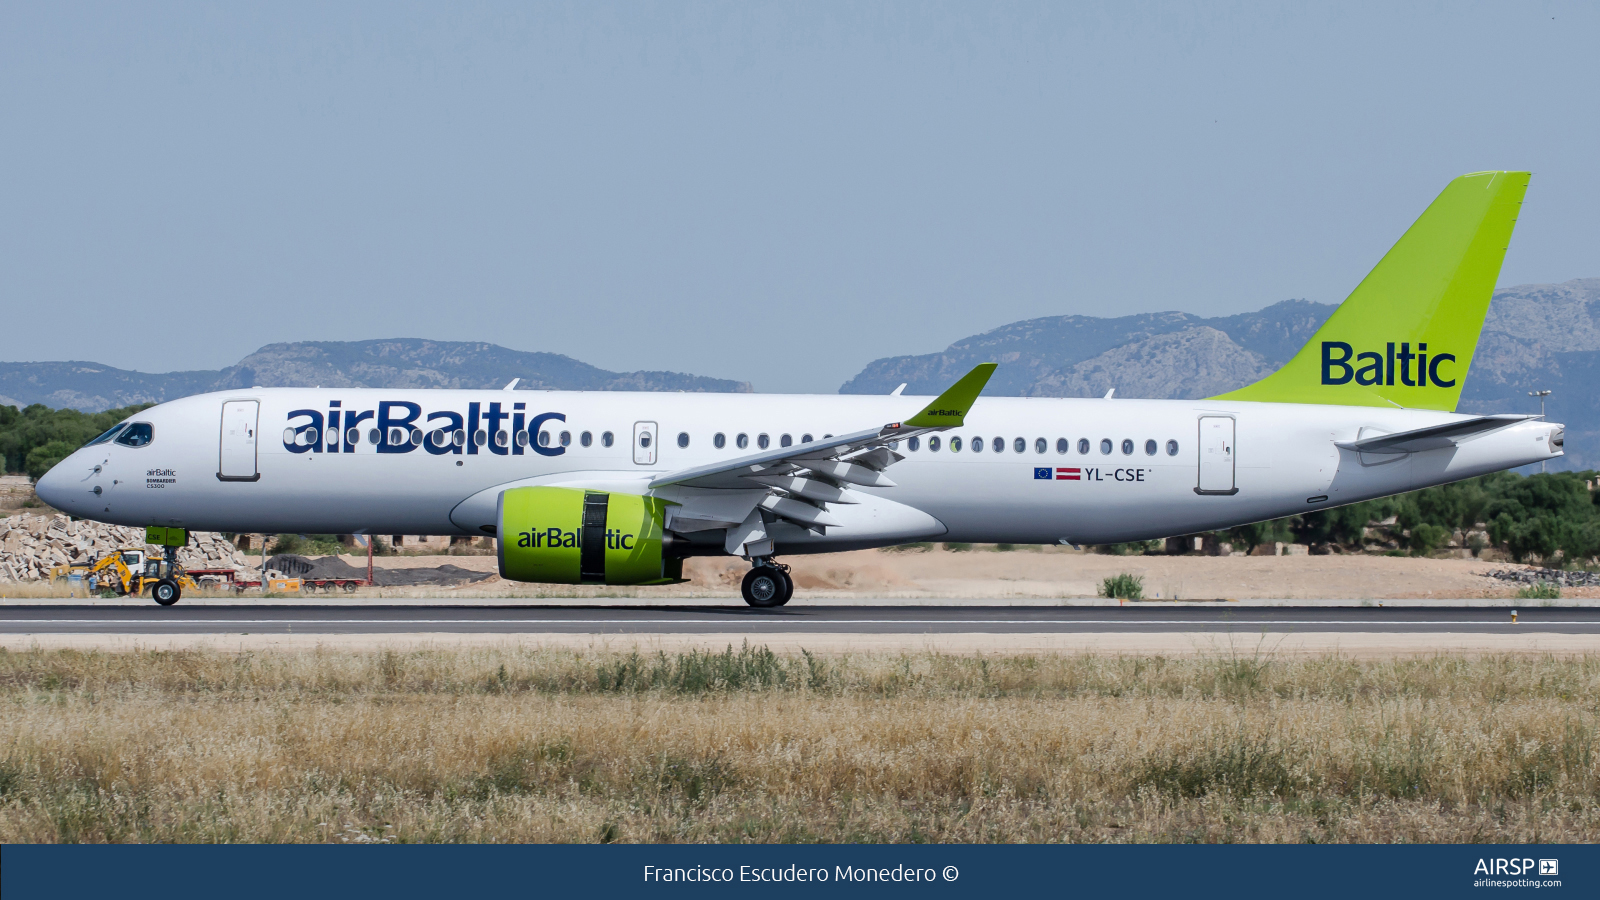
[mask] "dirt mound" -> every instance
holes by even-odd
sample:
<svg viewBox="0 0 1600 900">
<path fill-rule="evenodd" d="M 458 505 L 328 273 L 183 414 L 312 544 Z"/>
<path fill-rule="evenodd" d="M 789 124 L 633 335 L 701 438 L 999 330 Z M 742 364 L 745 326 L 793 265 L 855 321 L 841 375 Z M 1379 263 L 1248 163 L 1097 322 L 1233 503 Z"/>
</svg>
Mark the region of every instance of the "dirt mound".
<svg viewBox="0 0 1600 900">
<path fill-rule="evenodd" d="M 496 577 L 495 573 L 476 571 L 449 564 L 435 567 L 375 568 L 374 583 L 378 586 L 446 586 L 483 581 Z M 366 571 L 348 563 L 338 557 L 328 556 L 314 559 L 292 554 L 281 554 L 267 558 L 267 570 L 277 570 L 288 576 L 311 580 L 332 579 L 347 579 L 366 580 Z"/>
</svg>

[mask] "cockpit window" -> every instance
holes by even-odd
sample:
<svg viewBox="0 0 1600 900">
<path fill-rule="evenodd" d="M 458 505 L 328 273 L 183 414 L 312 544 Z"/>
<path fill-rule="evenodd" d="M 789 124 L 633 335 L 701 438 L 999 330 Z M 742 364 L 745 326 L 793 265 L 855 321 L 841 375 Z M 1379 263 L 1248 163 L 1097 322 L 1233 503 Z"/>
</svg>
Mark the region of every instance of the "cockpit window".
<svg viewBox="0 0 1600 900">
<path fill-rule="evenodd" d="M 153 427 L 148 423 L 132 423 L 119 435 L 115 436 L 115 442 L 120 445 L 132 447 L 140 447 L 150 444 L 153 438 Z"/>
<path fill-rule="evenodd" d="M 83 445 L 86 447 L 105 443 L 111 441 L 121 431 L 126 427 L 127 423 L 120 423 Z"/>
</svg>

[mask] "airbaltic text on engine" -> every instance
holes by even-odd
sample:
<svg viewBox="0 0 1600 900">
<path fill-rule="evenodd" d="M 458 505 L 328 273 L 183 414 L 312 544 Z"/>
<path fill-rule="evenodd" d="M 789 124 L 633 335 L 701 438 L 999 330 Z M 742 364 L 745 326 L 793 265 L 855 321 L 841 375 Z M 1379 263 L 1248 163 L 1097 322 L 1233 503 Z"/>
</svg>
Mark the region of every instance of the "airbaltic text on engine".
<svg viewBox="0 0 1600 900">
<path fill-rule="evenodd" d="M 583 547 L 582 530 L 566 531 L 553 527 L 541 530 L 537 529 L 523 531 L 518 534 L 517 546 L 521 548 L 530 548 Z M 606 549 L 634 549 L 634 534 L 608 530 L 604 533 Z"/>
</svg>

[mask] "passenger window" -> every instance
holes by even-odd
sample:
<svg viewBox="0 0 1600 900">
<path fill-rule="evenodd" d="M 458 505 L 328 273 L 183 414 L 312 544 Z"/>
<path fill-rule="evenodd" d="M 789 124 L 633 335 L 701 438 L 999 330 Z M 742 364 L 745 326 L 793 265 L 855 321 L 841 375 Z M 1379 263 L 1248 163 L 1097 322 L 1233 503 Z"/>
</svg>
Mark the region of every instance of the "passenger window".
<svg viewBox="0 0 1600 900">
<path fill-rule="evenodd" d="M 559 440 L 561 446 L 565 447 L 570 446 L 572 438 L 570 431 L 562 431 Z"/>
<path fill-rule="evenodd" d="M 780 447 L 786 448 L 792 446 L 793 442 L 791 435 L 787 434 L 783 434 L 780 439 Z"/>
<path fill-rule="evenodd" d="M 1134 451 L 1134 442 L 1130 439 L 1124 439 L 1121 443 L 1121 450 L 1124 455 L 1131 455 Z"/>
<path fill-rule="evenodd" d="M 813 441 L 813 438 L 811 434 L 803 434 L 801 438 L 801 443 L 808 443 Z"/>
<path fill-rule="evenodd" d="M 538 435 L 537 442 L 540 447 L 549 447 L 551 444 L 551 437 L 550 432 L 542 430 Z"/>
<path fill-rule="evenodd" d="M 685 432 L 680 432 L 677 436 L 677 444 L 679 448 L 687 448 L 690 443 L 690 436 Z"/>
<path fill-rule="evenodd" d="M 1003 453 L 1005 449 L 1006 443 L 1005 439 L 1000 437 L 993 438 L 992 446 L 995 453 Z"/>
<path fill-rule="evenodd" d="M 580 444 L 584 447 L 590 447 L 593 442 L 593 438 L 592 433 L 588 431 L 583 431 L 580 436 Z M 524 436 L 521 442 L 525 444 L 526 440 Z"/>
<path fill-rule="evenodd" d="M 1038 454 L 1042 454 L 1046 452 L 1047 448 L 1047 440 L 1041 437 L 1035 440 L 1035 452 Z"/>
<path fill-rule="evenodd" d="M 639 444 L 641 448 L 648 448 L 651 444 L 651 434 L 647 431 L 641 431 L 639 434 Z M 547 433 L 541 433 L 541 444 L 546 443 L 547 437 Z"/>
<path fill-rule="evenodd" d="M 1084 438 L 1080 438 L 1078 442 L 1078 452 L 1081 454 L 1085 454 L 1089 453 L 1090 447 L 1090 443 L 1088 439 Z"/>
<path fill-rule="evenodd" d="M 941 441 L 938 436 L 933 436 L 928 439 L 928 445 L 930 452 L 935 452 L 939 450 Z"/>
<path fill-rule="evenodd" d="M 960 452 L 962 448 L 962 438 L 958 436 L 954 436 L 949 439 L 949 444 L 951 452 Z"/>
<path fill-rule="evenodd" d="M 1145 451 L 1148 456 L 1155 456 L 1158 450 L 1157 444 L 1155 440 L 1152 439 L 1145 442 Z"/>
<path fill-rule="evenodd" d="M 614 445 L 614 436 L 611 431 L 602 432 L 601 441 L 602 446 L 608 448 Z"/>
<path fill-rule="evenodd" d="M 909 451 L 916 452 L 920 449 L 920 438 L 913 436 L 907 440 L 907 447 Z"/>
<path fill-rule="evenodd" d="M 764 433 L 758 435 L 757 440 L 757 444 L 758 448 L 763 450 L 768 448 L 770 445 L 770 439 L 768 435 Z"/>
<path fill-rule="evenodd" d="M 744 449 L 748 447 L 749 443 L 748 435 L 744 433 L 740 433 L 736 438 L 736 446 L 740 449 Z"/>
<path fill-rule="evenodd" d="M 1069 452 L 1070 446 L 1068 439 L 1062 438 L 1058 438 L 1056 442 L 1056 450 L 1058 454 L 1065 454 Z"/>
<path fill-rule="evenodd" d="M 972 452 L 982 452 L 984 448 L 984 439 L 981 437 L 974 437 L 971 442 Z M 952 449 L 959 449 L 958 438 L 952 438 Z"/>
<path fill-rule="evenodd" d="M 466 442 L 466 435 L 465 431 L 461 429 L 457 429 L 454 433 L 452 438 L 452 442 L 455 446 L 460 447 L 464 446 Z M 351 429 L 350 435 L 356 434 L 355 429 Z M 353 437 L 350 442 L 354 443 Z"/>
<path fill-rule="evenodd" d="M 714 434 L 713 441 L 714 448 L 723 449 L 726 445 L 726 438 L 724 433 L 719 432 Z"/>
<path fill-rule="evenodd" d="M 1109 439 L 1102 439 L 1100 443 L 1100 450 L 1102 454 L 1109 454 L 1113 452 L 1113 442 Z"/>
<path fill-rule="evenodd" d="M 508 432 L 504 430 L 499 430 L 495 436 L 495 444 L 500 447 L 507 447 L 510 443 L 510 436 Z M 393 429 L 391 432 L 391 443 L 398 445 L 403 442 L 403 437 L 400 429 Z M 569 443 L 570 441 L 570 434 L 566 435 Z"/>
<path fill-rule="evenodd" d="M 367 435 L 369 442 L 375 445 L 382 443 L 383 439 L 383 434 L 378 428 L 371 428 Z M 486 432 L 478 431 L 480 438 L 477 443 L 481 446 L 486 442 Z"/>
<path fill-rule="evenodd" d="M 1019 453 L 1025 452 L 1027 441 L 1023 438 L 1019 437 L 1014 439 L 1013 444 L 1013 448 L 1014 452 Z"/>
<path fill-rule="evenodd" d="M 487 431 L 480 429 L 473 434 L 473 443 L 477 446 L 481 447 L 486 445 L 487 441 Z M 541 445 L 547 446 L 549 438 L 548 432 L 542 432 L 540 441 Z M 368 434 L 376 444 L 379 436 L 375 429 Z"/>
<path fill-rule="evenodd" d="M 1179 451 L 1179 443 L 1175 440 L 1168 440 L 1166 446 L 1166 451 L 1169 456 L 1176 456 Z"/>
</svg>

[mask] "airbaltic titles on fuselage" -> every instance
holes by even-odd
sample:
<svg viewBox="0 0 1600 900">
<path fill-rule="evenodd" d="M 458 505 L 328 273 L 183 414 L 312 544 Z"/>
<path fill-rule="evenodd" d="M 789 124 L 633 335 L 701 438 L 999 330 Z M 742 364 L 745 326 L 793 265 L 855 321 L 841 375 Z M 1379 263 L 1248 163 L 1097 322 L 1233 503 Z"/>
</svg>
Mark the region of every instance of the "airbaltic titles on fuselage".
<svg viewBox="0 0 1600 900">
<path fill-rule="evenodd" d="M 289 425 L 283 436 L 283 448 L 293 453 L 354 453 L 362 443 L 372 444 L 379 454 L 401 454 L 421 450 L 434 455 L 477 455 L 481 453 L 520 456 L 530 451 L 547 457 L 565 454 L 565 446 L 540 446 L 536 438 L 545 421 L 566 421 L 564 413 L 547 412 L 529 417 L 524 402 L 470 402 L 465 413 L 447 409 L 424 414 L 421 404 L 405 400 L 379 401 L 375 410 L 342 409 L 342 401 L 332 400 L 326 409 L 295 409 L 286 414 Z"/>
</svg>

